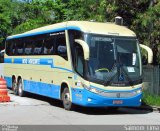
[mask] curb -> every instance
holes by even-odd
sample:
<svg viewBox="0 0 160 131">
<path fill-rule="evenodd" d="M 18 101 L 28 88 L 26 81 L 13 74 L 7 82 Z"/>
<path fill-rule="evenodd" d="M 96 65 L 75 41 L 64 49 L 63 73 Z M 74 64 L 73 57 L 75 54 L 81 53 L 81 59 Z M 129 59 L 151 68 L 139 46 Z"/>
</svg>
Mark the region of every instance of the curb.
<svg viewBox="0 0 160 131">
<path fill-rule="evenodd" d="M 158 106 L 152 106 L 153 112 L 157 112 L 160 113 L 160 107 Z"/>
</svg>

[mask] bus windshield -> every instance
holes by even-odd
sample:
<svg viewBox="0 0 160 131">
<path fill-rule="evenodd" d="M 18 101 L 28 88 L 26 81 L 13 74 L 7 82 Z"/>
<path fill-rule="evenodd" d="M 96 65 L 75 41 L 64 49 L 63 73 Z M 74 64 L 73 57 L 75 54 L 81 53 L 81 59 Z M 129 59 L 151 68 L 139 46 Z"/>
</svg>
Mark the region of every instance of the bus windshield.
<svg viewBox="0 0 160 131">
<path fill-rule="evenodd" d="M 139 47 L 136 38 L 116 37 L 107 36 L 95 35 L 87 35 L 87 42 L 89 46 L 90 50 L 90 58 L 88 62 L 88 70 L 89 70 L 87 75 L 90 80 L 91 78 L 91 81 L 95 81 L 97 80 L 102 82 L 103 83 L 117 86 L 117 84 L 125 85 L 130 83 L 134 84 L 136 81 L 141 79 L 141 74 L 142 70 L 141 67 L 141 61 Z"/>
</svg>

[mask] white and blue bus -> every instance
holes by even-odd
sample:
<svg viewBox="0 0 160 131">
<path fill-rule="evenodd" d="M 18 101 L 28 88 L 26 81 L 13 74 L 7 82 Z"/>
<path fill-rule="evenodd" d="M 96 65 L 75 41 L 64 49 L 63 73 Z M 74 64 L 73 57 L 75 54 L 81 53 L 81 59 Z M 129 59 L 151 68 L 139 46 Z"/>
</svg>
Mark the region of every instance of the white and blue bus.
<svg viewBox="0 0 160 131">
<path fill-rule="evenodd" d="M 70 110 L 76 105 L 79 105 L 89 107 L 123 107 L 128 106 L 132 107 L 141 105 L 142 91 L 142 65 L 141 60 L 140 45 L 134 32 L 123 26 L 112 23 L 105 23 L 82 21 L 69 21 L 39 28 L 20 34 L 10 36 L 6 39 L 4 76 L 7 82 L 7 86 L 13 89 L 15 95 L 24 96 L 26 92 L 37 94 L 57 99 L 62 100 L 65 109 Z"/>
</svg>

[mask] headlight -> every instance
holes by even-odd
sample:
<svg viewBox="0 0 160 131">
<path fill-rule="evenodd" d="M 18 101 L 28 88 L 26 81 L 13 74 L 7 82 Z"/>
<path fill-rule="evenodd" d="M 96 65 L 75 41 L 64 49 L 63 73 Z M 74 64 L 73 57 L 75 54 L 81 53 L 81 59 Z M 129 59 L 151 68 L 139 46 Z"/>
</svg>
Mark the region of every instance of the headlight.
<svg viewBox="0 0 160 131">
<path fill-rule="evenodd" d="M 134 92 L 137 94 L 138 94 L 142 93 L 142 89 L 139 89 Z"/>
<path fill-rule="evenodd" d="M 101 90 L 95 88 L 91 88 L 90 91 L 94 93 L 97 93 L 98 94 L 102 92 Z"/>
<path fill-rule="evenodd" d="M 89 90 L 91 89 L 91 87 L 84 84 L 81 85 L 86 89 Z"/>
<path fill-rule="evenodd" d="M 88 86 L 84 84 L 83 83 L 83 87 L 89 91 L 94 93 L 98 93 L 97 94 L 102 92 L 102 90 L 92 87 Z"/>
</svg>

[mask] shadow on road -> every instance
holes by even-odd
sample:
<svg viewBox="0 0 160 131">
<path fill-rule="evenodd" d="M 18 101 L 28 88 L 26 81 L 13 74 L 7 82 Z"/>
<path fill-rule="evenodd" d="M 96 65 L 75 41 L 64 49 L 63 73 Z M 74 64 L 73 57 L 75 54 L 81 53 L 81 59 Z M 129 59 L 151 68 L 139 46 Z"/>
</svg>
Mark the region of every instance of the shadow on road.
<svg viewBox="0 0 160 131">
<path fill-rule="evenodd" d="M 129 107 L 121 108 L 123 107 L 115 108 L 110 108 L 112 107 L 106 108 L 94 108 L 86 107 L 76 106 L 76 107 L 73 111 L 73 112 L 82 113 L 80 114 L 95 115 L 113 115 L 130 114 L 145 114 L 153 112 L 153 111 L 152 107 L 146 105 L 142 105 L 142 107 L 137 107 L 133 108 Z M 47 102 L 51 105 L 56 107 L 63 108 L 62 102 L 59 100 L 54 99 L 47 97 L 34 94 L 30 93 L 29 94 L 28 92 L 26 97 L 27 97 L 43 101 Z M 146 108 L 141 108 L 144 107 Z"/>
<path fill-rule="evenodd" d="M 79 107 L 74 110 L 74 111 L 85 114 L 92 115 L 119 115 L 124 114 L 122 115 L 129 114 L 145 114 L 150 113 L 153 111 L 151 110 L 144 110 L 137 108 L 126 107 L 124 108 L 125 107 L 120 107 L 116 109 L 114 108 L 108 107 L 110 108 L 89 108 L 83 107 Z"/>
</svg>

